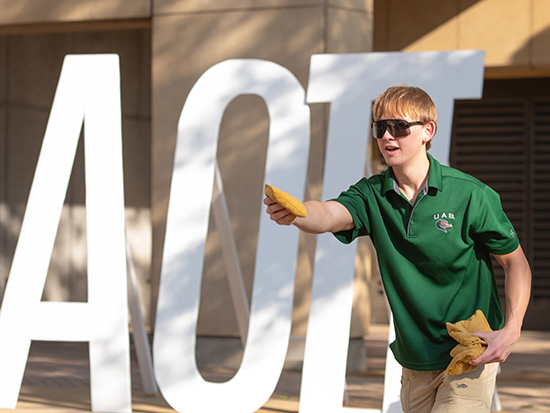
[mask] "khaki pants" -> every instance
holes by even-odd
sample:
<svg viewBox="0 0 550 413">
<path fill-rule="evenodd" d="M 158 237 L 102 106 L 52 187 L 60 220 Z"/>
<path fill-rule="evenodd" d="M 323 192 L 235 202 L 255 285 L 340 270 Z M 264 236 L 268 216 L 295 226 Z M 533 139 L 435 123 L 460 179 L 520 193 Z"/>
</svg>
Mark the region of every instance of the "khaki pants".
<svg viewBox="0 0 550 413">
<path fill-rule="evenodd" d="M 402 406 L 405 413 L 433 413 L 437 412 L 474 413 L 490 412 L 498 367 L 498 363 L 482 365 L 473 371 L 465 374 L 450 376 L 444 374 L 444 370 L 428 371 L 416 371 L 403 368 L 401 395 Z"/>
</svg>

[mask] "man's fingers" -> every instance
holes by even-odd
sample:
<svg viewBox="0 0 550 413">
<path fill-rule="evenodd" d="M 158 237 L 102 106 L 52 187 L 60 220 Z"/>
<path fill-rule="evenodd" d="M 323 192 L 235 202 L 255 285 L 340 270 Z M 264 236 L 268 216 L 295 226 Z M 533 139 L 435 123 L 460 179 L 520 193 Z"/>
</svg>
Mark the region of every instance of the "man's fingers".
<svg viewBox="0 0 550 413">
<path fill-rule="evenodd" d="M 487 350 L 484 351 L 486 352 L 484 352 L 478 357 L 477 358 L 470 361 L 469 364 L 474 365 L 485 364 L 485 360 L 488 358 L 486 357 L 490 354 L 486 354 Z"/>
<path fill-rule="evenodd" d="M 296 216 L 291 213 L 286 209 L 269 197 L 265 197 L 263 202 L 267 206 L 266 211 L 270 216 L 271 220 L 275 222 L 280 225 L 291 225 L 296 218 Z"/>
<path fill-rule="evenodd" d="M 270 198 L 269 199 L 268 197 L 264 199 L 264 204 L 268 205 L 266 210 L 270 215 L 278 213 L 283 211 L 287 214 L 291 213 L 279 204 L 274 201 Z"/>
<path fill-rule="evenodd" d="M 502 330 L 499 330 L 491 332 L 475 332 L 474 334 L 487 342 L 488 346 L 484 352 L 477 358 L 471 361 L 470 364 L 475 365 L 486 364 L 496 362 L 504 362 L 508 357 L 512 350 L 515 341 L 511 343 L 504 340 L 505 337 Z"/>
<path fill-rule="evenodd" d="M 283 209 L 283 210 L 271 215 L 271 219 L 281 225 L 289 225 L 294 221 L 296 217 L 287 211 Z"/>
</svg>

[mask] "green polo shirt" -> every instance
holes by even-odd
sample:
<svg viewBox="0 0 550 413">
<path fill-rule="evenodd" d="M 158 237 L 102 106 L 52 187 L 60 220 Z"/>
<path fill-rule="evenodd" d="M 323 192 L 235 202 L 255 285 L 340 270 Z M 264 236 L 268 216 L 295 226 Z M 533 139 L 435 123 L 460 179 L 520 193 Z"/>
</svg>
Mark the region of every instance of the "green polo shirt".
<svg viewBox="0 0 550 413">
<path fill-rule="evenodd" d="M 503 211 L 498 194 L 480 181 L 455 169 L 443 166 L 429 155 L 430 165 L 427 187 L 418 196 L 413 205 L 399 191 L 390 168 L 381 174 L 362 179 L 334 200 L 347 207 L 356 226 L 351 230 L 334 234 L 342 243 L 351 243 L 357 236 L 369 235 L 376 249 L 382 279 L 394 318 L 396 339 L 390 346 L 398 362 L 404 367 L 415 370 L 434 370 L 446 368 L 451 359 L 449 352 L 457 343 L 448 335 L 445 323 L 468 319 L 478 309 L 482 310 L 493 330 L 503 328 L 503 315 L 490 254 L 506 254 L 514 251 L 520 245 L 513 227 Z"/>
</svg>

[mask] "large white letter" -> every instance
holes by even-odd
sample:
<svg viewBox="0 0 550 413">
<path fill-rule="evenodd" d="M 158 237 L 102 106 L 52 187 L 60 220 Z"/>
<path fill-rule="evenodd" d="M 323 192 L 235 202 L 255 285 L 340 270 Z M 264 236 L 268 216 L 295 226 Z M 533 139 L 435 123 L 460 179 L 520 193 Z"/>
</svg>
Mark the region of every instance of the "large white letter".
<svg viewBox="0 0 550 413">
<path fill-rule="evenodd" d="M 331 102 L 322 199 L 335 197 L 371 170 L 366 157 L 366 149 L 372 101 L 389 86 L 404 84 L 422 87 L 431 95 L 438 109 L 438 131 L 431 151 L 443 164 L 448 164 L 454 99 L 477 98 L 481 96 L 483 77 L 483 52 L 473 51 L 456 51 L 452 52 L 340 54 L 336 55 L 316 55 L 312 57 L 308 97 L 308 102 Z M 330 233 L 318 237 L 312 293 L 312 301 L 306 341 L 300 404 L 300 413 L 316 413 L 322 411 L 339 412 L 342 407 L 353 293 L 352 289 L 355 266 L 356 243 L 349 246 L 342 245 Z M 399 376 L 397 382 L 385 391 L 384 410 L 399 409 Z M 390 367 L 392 356 L 389 352 Z"/>
<path fill-rule="evenodd" d="M 241 367 L 232 379 L 224 383 L 205 382 L 198 370 L 195 358 L 196 333 L 204 252 L 214 179 L 218 133 L 224 110 L 231 100 L 241 94 L 254 94 L 264 98 L 269 114 L 270 126 L 265 181 L 298 195 L 304 193 L 309 144 L 309 109 L 305 103 L 305 94 L 302 86 L 288 70 L 271 62 L 256 60 L 229 60 L 216 65 L 203 74 L 190 92 L 180 117 L 170 197 L 153 349 L 157 382 L 167 402 L 178 411 L 195 413 L 216 411 L 243 413 L 256 411 L 267 401 L 274 390 L 283 366 L 289 339 L 299 231 L 280 227 L 272 223 L 259 204 L 260 226 L 248 333 Z"/>
<path fill-rule="evenodd" d="M 0 408 L 15 408 L 23 376 L 31 340 L 72 341 L 89 341 L 92 410 L 103 412 L 130 412 L 131 408 L 128 321 L 125 250 L 119 59 L 117 55 L 73 55 L 65 59 L 34 177 L 25 214 L 0 313 Z M 41 302 L 41 297 L 71 172 L 82 125 L 84 118 L 87 235 L 88 249 L 88 303 Z"/>
</svg>

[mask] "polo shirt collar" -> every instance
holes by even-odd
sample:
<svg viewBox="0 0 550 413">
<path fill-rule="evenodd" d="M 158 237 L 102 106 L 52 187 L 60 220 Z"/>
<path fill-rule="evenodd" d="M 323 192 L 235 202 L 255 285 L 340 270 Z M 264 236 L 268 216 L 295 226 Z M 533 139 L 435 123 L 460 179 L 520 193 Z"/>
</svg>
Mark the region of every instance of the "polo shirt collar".
<svg viewBox="0 0 550 413">
<path fill-rule="evenodd" d="M 441 191 L 442 189 L 442 166 L 436 159 L 432 157 L 432 155 L 428 153 L 428 157 L 430 161 L 430 169 L 428 179 L 428 185 L 430 188 L 434 188 Z"/>
<path fill-rule="evenodd" d="M 430 168 L 428 177 L 427 186 L 424 190 L 425 192 L 430 188 L 434 188 L 438 190 L 442 190 L 442 167 L 440 163 L 428 153 L 428 157 L 430 162 Z M 382 194 L 385 195 L 390 191 L 394 191 L 399 194 L 400 192 L 398 188 L 396 180 L 394 178 L 393 172 L 391 167 L 388 167 L 384 173 L 383 171 L 384 181 L 382 187 Z"/>
</svg>

